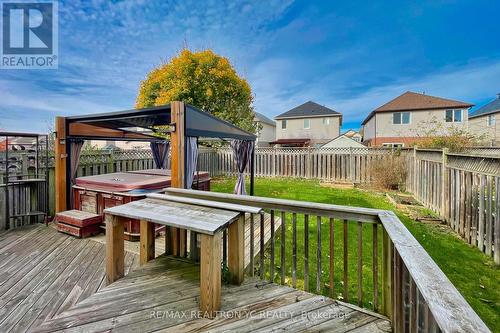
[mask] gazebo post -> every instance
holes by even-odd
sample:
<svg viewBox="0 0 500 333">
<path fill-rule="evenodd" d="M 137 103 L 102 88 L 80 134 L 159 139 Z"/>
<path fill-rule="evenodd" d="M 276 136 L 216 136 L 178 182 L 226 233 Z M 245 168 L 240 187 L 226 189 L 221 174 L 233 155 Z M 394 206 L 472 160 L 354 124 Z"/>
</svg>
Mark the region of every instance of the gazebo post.
<svg viewBox="0 0 500 333">
<path fill-rule="evenodd" d="M 68 196 L 67 189 L 67 157 L 68 159 L 67 148 L 66 117 L 56 117 L 55 124 L 55 130 L 56 136 L 54 144 L 55 160 L 55 212 L 57 213 L 67 209 L 67 200 Z"/>
<path fill-rule="evenodd" d="M 171 103 L 171 123 L 175 125 L 175 131 L 171 132 L 171 141 L 170 145 L 171 153 L 171 186 L 175 188 L 185 188 L 185 105 L 183 102 L 175 101 Z M 176 228 L 172 228 L 168 234 L 170 239 L 166 239 L 166 242 L 171 241 L 171 246 L 166 247 L 172 250 L 172 254 L 178 256 L 185 256 L 186 252 L 186 230 Z"/>
<path fill-rule="evenodd" d="M 250 165 L 250 195 L 253 196 L 254 196 L 254 180 L 255 174 L 254 170 L 255 164 L 255 145 L 254 145 L 251 156 Z"/>
</svg>

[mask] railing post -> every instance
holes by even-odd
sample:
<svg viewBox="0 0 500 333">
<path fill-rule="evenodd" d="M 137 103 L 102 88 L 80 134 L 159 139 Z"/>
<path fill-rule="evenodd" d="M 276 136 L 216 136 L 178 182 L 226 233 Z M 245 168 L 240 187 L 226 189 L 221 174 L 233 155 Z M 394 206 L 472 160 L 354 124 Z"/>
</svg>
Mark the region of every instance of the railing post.
<svg viewBox="0 0 500 333">
<path fill-rule="evenodd" d="M 388 234 L 384 228 L 382 228 L 382 297 L 381 312 L 386 316 L 392 321 L 394 316 L 393 313 L 393 295 L 392 291 L 393 287 L 393 246 Z"/>
<path fill-rule="evenodd" d="M 448 210 L 449 204 L 448 206 L 449 181 L 447 164 L 448 162 L 448 148 L 443 148 L 442 155 L 442 161 L 441 178 L 442 200 L 440 210 L 441 208 L 441 216 L 444 220 L 448 222 Z"/>
</svg>

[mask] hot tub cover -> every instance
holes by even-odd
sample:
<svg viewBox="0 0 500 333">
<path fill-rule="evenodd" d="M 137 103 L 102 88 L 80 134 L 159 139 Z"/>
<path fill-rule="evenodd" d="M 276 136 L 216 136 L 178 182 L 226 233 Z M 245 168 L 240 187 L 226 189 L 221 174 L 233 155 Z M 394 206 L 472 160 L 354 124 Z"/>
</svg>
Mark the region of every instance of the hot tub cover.
<svg viewBox="0 0 500 333">
<path fill-rule="evenodd" d="M 166 176 L 150 174 L 142 174 L 118 172 L 120 173 L 114 173 L 92 176 L 80 177 L 75 180 L 75 185 L 89 189 L 117 192 L 125 192 L 138 189 L 147 190 L 162 189 L 170 186 L 171 180 L 170 176 Z"/>
</svg>

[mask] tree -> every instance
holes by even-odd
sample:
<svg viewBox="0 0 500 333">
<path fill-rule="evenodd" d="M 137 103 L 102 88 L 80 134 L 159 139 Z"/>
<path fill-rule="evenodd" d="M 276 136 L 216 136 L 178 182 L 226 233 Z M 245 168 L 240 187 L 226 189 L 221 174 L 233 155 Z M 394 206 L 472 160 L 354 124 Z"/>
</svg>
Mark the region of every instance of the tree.
<svg viewBox="0 0 500 333">
<path fill-rule="evenodd" d="M 170 61 L 152 70 L 141 83 L 139 93 L 136 100 L 136 107 L 141 108 L 168 104 L 172 101 L 181 101 L 190 104 L 246 130 L 252 132 L 257 131 L 254 122 L 253 98 L 250 86 L 246 80 L 239 77 L 227 58 L 220 56 L 209 50 L 194 52 L 184 48 L 178 55 L 173 57 Z"/>
<path fill-rule="evenodd" d="M 427 121 L 423 121 L 419 124 L 418 131 L 415 132 L 415 136 L 420 137 L 417 144 L 419 148 L 434 149 L 448 148 L 452 152 L 460 152 L 470 147 L 479 145 L 483 143 L 486 137 L 484 134 L 474 134 L 468 131 L 464 126 L 451 124 L 452 125 L 445 125 L 434 117 Z"/>
</svg>

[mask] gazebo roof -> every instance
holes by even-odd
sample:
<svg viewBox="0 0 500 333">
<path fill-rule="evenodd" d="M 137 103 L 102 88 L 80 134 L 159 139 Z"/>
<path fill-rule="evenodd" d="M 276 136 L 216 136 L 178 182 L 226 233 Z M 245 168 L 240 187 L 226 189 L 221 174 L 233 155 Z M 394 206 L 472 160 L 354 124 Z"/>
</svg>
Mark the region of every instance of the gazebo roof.
<svg viewBox="0 0 500 333">
<path fill-rule="evenodd" d="M 139 128 L 148 129 L 153 131 L 154 127 L 171 125 L 171 104 L 160 106 L 141 109 L 136 109 L 113 112 L 83 115 L 66 117 L 69 129 L 68 136 L 92 139 L 100 138 L 105 139 L 141 140 L 150 141 L 159 139 L 150 134 L 139 131 L 135 131 L 134 128 Z M 255 135 L 239 128 L 228 122 L 218 118 L 191 105 L 185 104 L 185 136 L 221 138 L 228 139 L 253 140 L 257 139 Z"/>
</svg>

